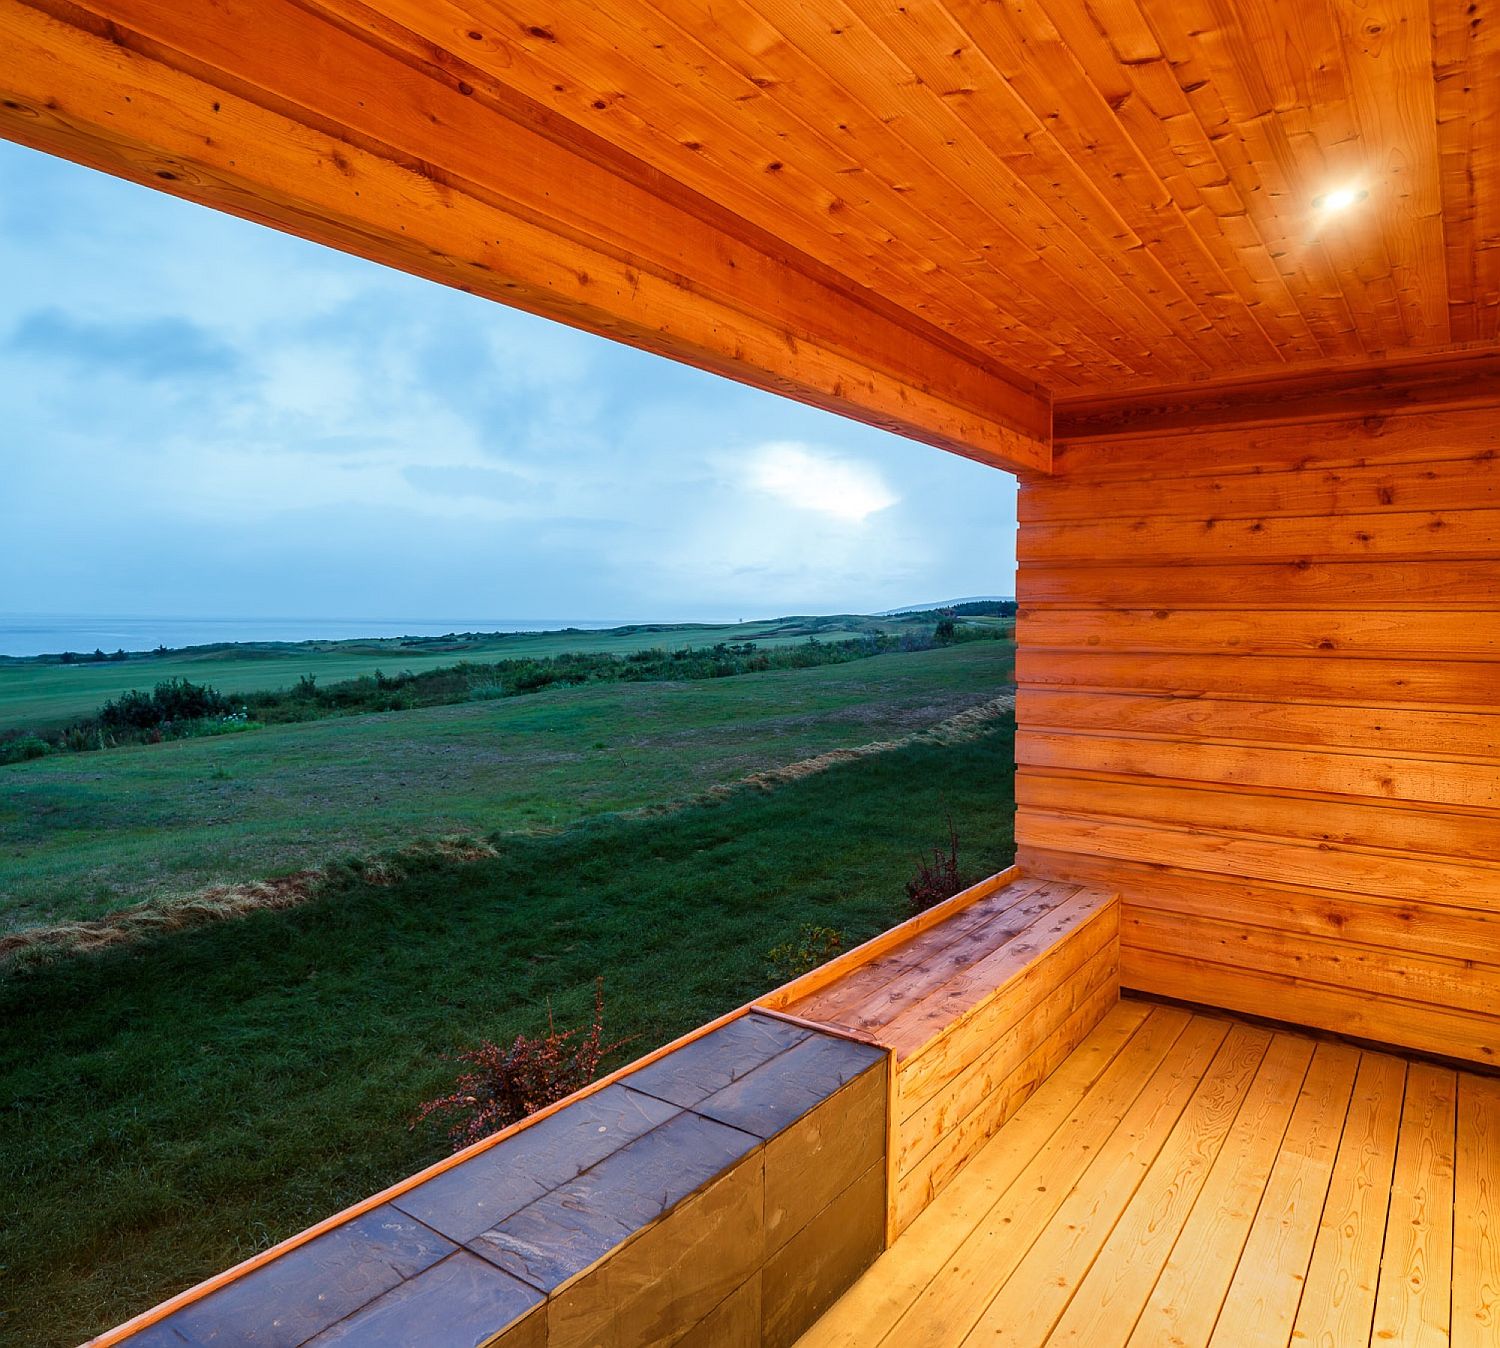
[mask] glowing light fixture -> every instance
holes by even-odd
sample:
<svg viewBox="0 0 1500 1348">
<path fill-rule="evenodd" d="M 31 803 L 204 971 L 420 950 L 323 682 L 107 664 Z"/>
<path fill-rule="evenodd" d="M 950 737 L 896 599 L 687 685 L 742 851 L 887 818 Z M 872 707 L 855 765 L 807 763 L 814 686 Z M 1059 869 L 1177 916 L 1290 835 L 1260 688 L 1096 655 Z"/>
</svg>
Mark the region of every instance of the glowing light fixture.
<svg viewBox="0 0 1500 1348">
<path fill-rule="evenodd" d="M 1365 190 L 1352 187 L 1343 187 L 1328 191 L 1314 199 L 1313 206 L 1320 211 L 1334 213 L 1346 210 L 1365 200 L 1368 194 Z"/>
</svg>

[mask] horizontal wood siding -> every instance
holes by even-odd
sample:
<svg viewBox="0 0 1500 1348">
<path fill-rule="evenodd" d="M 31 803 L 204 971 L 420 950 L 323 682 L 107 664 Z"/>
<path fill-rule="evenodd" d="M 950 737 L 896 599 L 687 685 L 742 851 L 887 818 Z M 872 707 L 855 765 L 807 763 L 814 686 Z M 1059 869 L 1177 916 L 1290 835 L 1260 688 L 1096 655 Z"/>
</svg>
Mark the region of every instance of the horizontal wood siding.
<svg viewBox="0 0 1500 1348">
<path fill-rule="evenodd" d="M 1467 408 L 1285 424 L 1143 431 L 1125 418 L 1058 441 L 1054 478 L 1022 482 L 1019 553 L 1018 860 L 1028 874 L 1115 888 L 1122 895 L 1122 980 L 1126 986 L 1483 1062 L 1500 1062 L 1500 414 L 1500 408 Z"/>
</svg>

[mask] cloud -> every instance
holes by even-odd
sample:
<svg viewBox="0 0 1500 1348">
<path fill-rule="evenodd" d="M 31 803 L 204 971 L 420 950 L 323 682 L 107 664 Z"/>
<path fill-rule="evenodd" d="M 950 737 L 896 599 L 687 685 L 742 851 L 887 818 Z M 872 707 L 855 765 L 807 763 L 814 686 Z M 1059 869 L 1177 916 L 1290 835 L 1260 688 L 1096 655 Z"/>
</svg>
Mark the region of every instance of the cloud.
<svg viewBox="0 0 1500 1348">
<path fill-rule="evenodd" d="M 238 364 L 234 349 L 201 326 L 182 318 L 169 317 L 139 321 L 90 321 L 50 308 L 25 314 L 15 327 L 8 345 L 26 355 L 60 359 L 98 373 L 133 376 L 150 380 L 228 373 Z"/>
<path fill-rule="evenodd" d="M 1010 591 L 1015 483 L 1002 473 L 825 413 L 0 142 L 0 386 L 7 394 L 0 426 L 0 597 L 13 609 L 188 614 L 695 619 L 848 609 L 871 611 L 941 596 Z"/>
<path fill-rule="evenodd" d="M 860 522 L 899 503 L 900 499 L 877 469 L 850 459 L 815 450 L 804 444 L 793 442 L 772 442 L 755 449 L 747 466 L 749 485 L 786 505 L 822 514 L 837 520 Z"/>
</svg>

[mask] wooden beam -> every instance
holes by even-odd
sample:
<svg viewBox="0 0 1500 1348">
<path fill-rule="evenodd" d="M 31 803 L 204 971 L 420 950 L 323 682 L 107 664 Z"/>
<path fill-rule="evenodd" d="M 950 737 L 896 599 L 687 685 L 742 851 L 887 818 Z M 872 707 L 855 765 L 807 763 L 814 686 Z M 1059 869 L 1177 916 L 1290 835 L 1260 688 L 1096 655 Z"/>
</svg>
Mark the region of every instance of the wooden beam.
<svg viewBox="0 0 1500 1348">
<path fill-rule="evenodd" d="M 1055 408 L 1055 438 L 1060 441 L 1205 430 L 1227 426 L 1251 426 L 1345 420 L 1427 410 L 1477 408 L 1500 404 L 1500 352 L 1466 352 L 1276 376 L 1192 384 L 1154 390 L 1059 400 Z"/>
<path fill-rule="evenodd" d="M 311 0 L 88 0 L 0 0 L 0 136 L 328 245 L 1005 468 L 1046 471 L 1050 464 L 1050 401 L 1045 392 L 904 309 L 841 276 L 441 51 L 427 50 L 373 15 L 366 26 Z"/>
</svg>

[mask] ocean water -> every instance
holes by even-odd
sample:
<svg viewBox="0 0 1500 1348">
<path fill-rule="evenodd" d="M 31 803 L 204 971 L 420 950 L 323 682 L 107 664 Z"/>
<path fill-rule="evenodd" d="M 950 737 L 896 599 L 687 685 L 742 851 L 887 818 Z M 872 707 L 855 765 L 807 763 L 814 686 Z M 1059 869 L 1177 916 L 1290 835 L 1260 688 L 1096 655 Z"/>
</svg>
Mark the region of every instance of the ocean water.
<svg viewBox="0 0 1500 1348">
<path fill-rule="evenodd" d="M 337 618 L 208 618 L 76 615 L 29 615 L 0 613 L 0 655 L 19 656 L 101 650 L 149 651 L 161 645 L 171 648 L 227 642 L 335 640 L 371 637 L 440 636 L 452 632 L 550 631 L 569 627 L 598 630 L 623 625 L 615 621 L 568 619 L 503 619 L 380 620 Z"/>
</svg>

